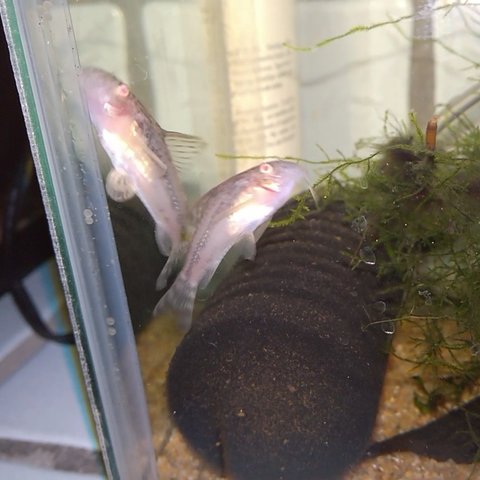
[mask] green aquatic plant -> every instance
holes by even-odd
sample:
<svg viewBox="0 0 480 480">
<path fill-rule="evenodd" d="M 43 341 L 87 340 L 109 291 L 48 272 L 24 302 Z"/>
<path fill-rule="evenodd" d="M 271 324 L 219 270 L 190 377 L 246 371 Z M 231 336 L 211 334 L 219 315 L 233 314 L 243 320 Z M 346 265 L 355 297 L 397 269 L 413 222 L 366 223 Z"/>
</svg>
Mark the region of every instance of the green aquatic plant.
<svg viewBox="0 0 480 480">
<path fill-rule="evenodd" d="M 401 299 L 397 318 L 388 321 L 407 322 L 411 327 L 412 354 L 403 360 L 412 362 L 416 386 L 415 403 L 422 410 L 431 410 L 447 400 L 458 400 L 463 392 L 474 384 L 480 375 L 480 128 L 468 122 L 462 122 L 462 132 L 456 132 L 451 143 L 438 149 L 428 146 L 428 137 L 416 123 L 415 116 L 410 116 L 411 130 L 388 140 L 382 145 L 373 146 L 374 152 L 367 156 L 340 160 L 316 185 L 325 203 L 340 201 L 345 204 L 346 218 L 355 229 L 361 223 L 362 242 L 352 261 L 352 269 L 362 262 L 368 263 L 363 253 L 368 249 L 370 258 L 377 263 L 379 274 L 385 278 L 385 295 L 396 291 Z M 346 174 L 353 164 L 363 170 L 361 175 L 353 176 Z"/>
<path fill-rule="evenodd" d="M 389 26 L 396 26 L 403 22 L 427 15 L 429 10 L 427 7 L 424 12 L 415 12 L 411 14 L 401 16 L 370 24 L 355 25 L 346 31 L 336 35 L 322 39 L 313 45 L 305 46 L 295 45 L 285 41 L 284 46 L 298 52 L 310 52 L 314 50 L 325 46 L 337 41 L 360 33 L 364 33 L 381 28 Z M 442 12 L 444 16 L 449 14 L 453 9 L 472 8 L 479 6 L 474 2 L 467 1 L 460 2 L 453 2 L 442 5 L 435 6 L 430 9 L 432 13 Z M 441 46 L 452 53 L 457 54 L 451 47 L 442 42 Z M 474 62 L 473 63 L 478 66 L 478 63 Z"/>
<path fill-rule="evenodd" d="M 408 355 L 400 358 L 412 364 L 412 379 L 416 386 L 414 402 L 421 411 L 433 410 L 446 401 L 458 401 L 463 393 L 477 382 L 480 377 L 480 199 L 480 129 L 463 115 L 456 125 L 447 125 L 451 140 L 440 148 L 431 144 L 431 135 L 418 125 L 415 115 L 411 114 L 407 125 L 394 121 L 393 135 L 378 144 L 371 140 L 357 142 L 363 150 L 370 146 L 369 155 L 337 159 L 327 158 L 324 164 L 330 164 L 330 170 L 319 179 L 314 187 L 323 207 L 333 202 L 341 202 L 345 205 L 346 219 L 361 236 L 361 242 L 351 260 L 352 269 L 363 263 L 376 263 L 379 275 L 385 279 L 384 297 L 395 296 L 400 299 L 396 318 L 372 319 L 372 324 L 385 323 L 385 328 L 402 324 L 409 330 L 411 348 Z M 287 226 L 304 217 L 312 207 L 310 193 L 298 196 L 292 207 L 271 223 L 271 227 Z M 400 356 L 393 341 L 392 354 Z M 305 159 L 289 157 L 300 163 Z M 384 123 L 392 121 L 387 115 Z M 247 157 L 265 160 L 265 157 Z"/>
<path fill-rule="evenodd" d="M 310 207 L 308 205 L 310 198 L 309 192 L 299 195 L 294 199 L 295 201 L 294 205 L 289 209 L 289 213 L 285 217 L 277 219 L 271 221 L 269 225 L 270 228 L 281 227 L 285 227 L 292 224 L 296 221 L 305 219 L 305 215 L 310 211 Z"/>
</svg>

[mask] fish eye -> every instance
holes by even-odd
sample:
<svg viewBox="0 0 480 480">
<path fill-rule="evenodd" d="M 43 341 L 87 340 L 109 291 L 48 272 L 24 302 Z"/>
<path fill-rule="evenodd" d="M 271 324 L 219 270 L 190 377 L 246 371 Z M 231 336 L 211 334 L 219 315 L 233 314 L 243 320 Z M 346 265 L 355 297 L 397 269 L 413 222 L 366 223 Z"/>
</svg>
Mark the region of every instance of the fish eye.
<svg viewBox="0 0 480 480">
<path fill-rule="evenodd" d="M 271 174 L 273 171 L 273 167 L 268 163 L 262 163 L 259 168 L 260 172 L 264 174 Z"/>
<path fill-rule="evenodd" d="M 116 93 L 118 96 L 126 98 L 129 94 L 130 92 L 128 86 L 124 84 L 121 84 L 116 87 Z"/>
</svg>

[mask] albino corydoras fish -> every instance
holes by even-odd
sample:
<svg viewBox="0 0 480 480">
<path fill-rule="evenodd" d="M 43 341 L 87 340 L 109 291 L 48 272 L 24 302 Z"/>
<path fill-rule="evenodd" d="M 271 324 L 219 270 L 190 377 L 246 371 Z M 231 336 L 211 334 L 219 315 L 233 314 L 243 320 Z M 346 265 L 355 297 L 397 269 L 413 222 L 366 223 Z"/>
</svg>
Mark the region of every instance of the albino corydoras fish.
<svg viewBox="0 0 480 480">
<path fill-rule="evenodd" d="M 163 130 L 125 84 L 109 73 L 96 68 L 84 68 L 79 76 L 87 102 L 91 120 L 97 130 L 100 141 L 111 161 L 113 166 L 106 179 L 106 191 L 112 199 L 119 202 L 128 200 L 137 194 L 155 222 L 157 242 L 160 250 L 164 255 L 172 254 L 175 258 L 184 238 L 188 212 L 186 196 L 181 186 L 173 160 L 174 156 L 186 158 L 197 153 L 204 145 L 200 138 Z"/>
<path fill-rule="evenodd" d="M 266 228 L 267 223 L 278 209 L 291 197 L 308 186 L 307 173 L 303 167 L 287 161 L 277 160 L 263 163 L 230 178 L 206 193 L 198 202 L 195 210 L 196 227 L 186 255 L 183 267 L 173 284 L 155 307 L 154 313 L 158 314 L 169 307 L 178 313 L 179 324 L 185 331 L 190 328 L 193 309 L 197 289 L 206 287 L 223 258 L 234 245 L 239 244 L 241 257 L 253 260 L 256 252 L 256 241 Z"/>
</svg>

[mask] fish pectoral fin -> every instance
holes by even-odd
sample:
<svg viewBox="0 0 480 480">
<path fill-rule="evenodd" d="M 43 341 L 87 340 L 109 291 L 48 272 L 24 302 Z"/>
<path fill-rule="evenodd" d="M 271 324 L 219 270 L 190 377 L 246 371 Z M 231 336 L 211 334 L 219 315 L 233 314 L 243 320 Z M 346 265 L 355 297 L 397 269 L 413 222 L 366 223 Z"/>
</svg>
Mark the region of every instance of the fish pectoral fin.
<svg viewBox="0 0 480 480">
<path fill-rule="evenodd" d="M 201 138 L 194 136 L 171 131 L 164 131 L 164 139 L 172 158 L 173 163 L 178 167 L 180 167 L 196 155 L 205 148 L 206 144 Z"/>
<path fill-rule="evenodd" d="M 124 202 L 129 200 L 135 196 L 135 192 L 132 183 L 127 175 L 113 168 L 108 172 L 106 179 L 105 188 L 107 193 L 113 201 L 120 202 Z"/>
<path fill-rule="evenodd" d="M 241 238 L 237 245 L 239 254 L 242 258 L 253 261 L 255 257 L 256 253 L 256 242 L 255 237 L 253 233 L 246 235 Z"/>
</svg>

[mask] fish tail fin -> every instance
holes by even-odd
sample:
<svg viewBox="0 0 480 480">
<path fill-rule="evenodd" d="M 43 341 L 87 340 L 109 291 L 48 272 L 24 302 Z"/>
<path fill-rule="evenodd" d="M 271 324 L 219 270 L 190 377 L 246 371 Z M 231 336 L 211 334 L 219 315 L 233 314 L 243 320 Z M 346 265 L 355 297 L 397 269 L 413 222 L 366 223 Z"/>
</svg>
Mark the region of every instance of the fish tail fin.
<svg viewBox="0 0 480 480">
<path fill-rule="evenodd" d="M 185 331 L 189 330 L 191 326 L 194 303 L 196 294 L 196 287 L 191 285 L 184 277 L 181 273 L 170 288 L 160 300 L 157 304 L 154 310 L 154 315 L 158 315 L 161 313 L 168 311 L 173 311 L 176 313 L 179 326 L 181 328 Z"/>
<path fill-rule="evenodd" d="M 172 275 L 180 271 L 182 263 L 186 253 L 187 247 L 187 243 L 181 243 L 178 247 L 174 247 L 171 252 L 160 274 L 157 279 L 156 286 L 156 290 L 162 290 L 166 286 L 169 279 Z"/>
</svg>

